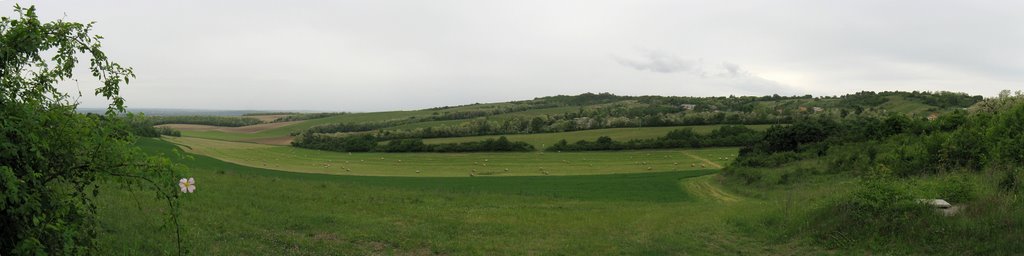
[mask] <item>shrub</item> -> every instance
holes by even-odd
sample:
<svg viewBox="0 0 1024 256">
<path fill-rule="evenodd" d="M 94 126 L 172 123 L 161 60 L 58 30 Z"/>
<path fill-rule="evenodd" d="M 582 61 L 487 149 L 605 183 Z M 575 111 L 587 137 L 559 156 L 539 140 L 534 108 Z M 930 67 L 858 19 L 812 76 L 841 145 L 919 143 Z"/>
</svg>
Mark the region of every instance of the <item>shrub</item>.
<svg viewBox="0 0 1024 256">
<path fill-rule="evenodd" d="M 782 174 L 779 179 L 777 183 L 781 185 L 785 185 L 792 184 L 808 176 L 813 175 L 818 173 L 818 171 L 814 169 L 810 168 L 797 168 L 796 170 Z"/>
<path fill-rule="evenodd" d="M 0 123 L 0 255 L 71 255 L 94 254 L 98 231 L 96 196 L 110 184 L 134 188 L 151 188 L 159 199 L 166 199 L 169 210 L 171 225 L 178 237 L 178 254 L 183 253 L 180 241 L 180 227 L 177 222 L 179 198 L 174 181 L 183 176 L 183 167 L 172 164 L 165 158 L 146 155 L 136 146 L 134 132 L 155 132 L 152 128 L 140 130 L 125 109 L 124 100 L 119 94 L 121 87 L 134 77 L 132 70 L 108 59 L 101 48 L 100 37 L 91 33 L 92 24 L 62 21 L 44 22 L 39 20 L 34 7 L 24 8 L 16 5 L 14 11 L 19 17 L 0 17 Z M 104 114 L 82 114 L 77 111 L 76 99 L 55 86 L 71 78 L 82 55 L 86 55 L 91 73 L 102 84 L 94 93 L 110 102 Z"/>
<path fill-rule="evenodd" d="M 1018 170 L 1013 170 L 1004 172 L 998 184 L 999 189 L 1004 192 L 1016 193 L 1021 191 L 1022 183 L 1021 179 L 1022 177 L 1022 173 L 1021 169 L 1016 169 Z"/>
<path fill-rule="evenodd" d="M 737 158 L 735 164 L 748 167 L 778 167 L 791 162 L 797 161 L 803 158 L 803 155 L 793 152 L 780 152 L 782 153 L 766 154 L 764 153 L 756 155 L 748 155 Z"/>
<path fill-rule="evenodd" d="M 740 167 L 736 167 L 730 166 L 723 171 L 723 175 L 730 178 L 735 179 L 741 182 L 746 185 L 751 185 L 759 182 L 765 179 L 765 175 L 762 170 L 753 168 Z"/>
<path fill-rule="evenodd" d="M 905 184 L 885 178 L 869 178 L 861 181 L 857 188 L 852 193 L 831 199 L 824 206 L 812 213 L 811 220 L 814 237 L 819 243 L 832 248 L 869 244 L 864 242 L 883 242 L 908 234 L 914 223 L 920 223 L 917 219 L 937 216 L 926 205 L 916 202 L 913 194 Z"/>
<path fill-rule="evenodd" d="M 938 198 L 942 198 L 950 202 L 964 203 L 977 198 L 977 190 L 974 185 L 974 183 L 965 176 L 961 175 L 956 175 L 940 180 L 942 182 L 938 184 L 937 191 Z"/>
</svg>

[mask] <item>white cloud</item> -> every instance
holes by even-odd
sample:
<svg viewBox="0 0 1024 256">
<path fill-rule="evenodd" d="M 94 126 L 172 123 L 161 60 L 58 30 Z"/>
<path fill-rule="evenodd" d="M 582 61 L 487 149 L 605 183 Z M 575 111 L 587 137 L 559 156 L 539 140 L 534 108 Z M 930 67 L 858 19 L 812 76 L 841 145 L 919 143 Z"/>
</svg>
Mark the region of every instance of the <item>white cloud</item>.
<svg viewBox="0 0 1024 256">
<path fill-rule="evenodd" d="M 795 88 L 761 77 L 741 67 L 737 64 L 725 61 L 716 63 L 710 63 L 702 59 L 686 59 L 673 54 L 662 51 L 642 50 L 639 56 L 629 58 L 612 55 L 612 59 L 620 65 L 640 71 L 646 71 L 658 73 L 683 75 L 695 78 L 699 78 L 698 83 L 711 84 L 733 90 L 732 92 L 723 92 L 730 94 L 758 94 L 762 95 L 773 94 L 794 94 L 799 92 Z M 694 83 L 691 79 L 688 83 Z"/>
<path fill-rule="evenodd" d="M 1024 2 L 868 1 L 817 1 L 807 0 L 716 2 L 692 1 L 456 1 L 300 1 L 239 0 L 217 1 L 17 0 L 2 3 L 36 4 L 43 19 L 66 18 L 73 21 L 97 21 L 95 32 L 106 37 L 104 44 L 111 58 L 135 68 L 139 77 L 123 90 L 129 105 L 138 107 L 277 108 L 358 111 L 423 108 L 432 106 L 534 98 L 538 96 L 604 91 L 632 95 L 825 94 L 841 94 L 863 90 L 961 90 L 969 93 L 993 95 L 1001 89 L 1020 88 L 1024 75 L 1024 31 L 1014 24 L 1024 24 Z M 78 84 L 85 93 L 98 84 L 82 77 Z M 83 106 L 105 106 L 101 100 L 85 98 Z M 657 50 L 633 50 L 637 45 Z M 10 15 L 9 7 L 0 14 Z"/>
</svg>

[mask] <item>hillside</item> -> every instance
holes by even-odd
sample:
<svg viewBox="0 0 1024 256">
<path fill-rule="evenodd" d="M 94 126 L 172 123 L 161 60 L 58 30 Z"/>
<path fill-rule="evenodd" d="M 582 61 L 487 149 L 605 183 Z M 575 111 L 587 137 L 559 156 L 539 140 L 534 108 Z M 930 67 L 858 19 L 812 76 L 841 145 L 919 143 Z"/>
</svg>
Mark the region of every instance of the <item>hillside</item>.
<svg viewBox="0 0 1024 256">
<path fill-rule="evenodd" d="M 270 118 L 257 114 L 244 117 L 256 120 L 261 117 L 265 123 L 241 127 L 225 128 L 214 125 L 201 126 L 170 123 L 162 126 L 182 131 L 183 136 L 210 139 L 283 145 L 290 145 L 297 135 L 307 133 L 337 137 L 353 134 L 373 134 L 383 140 L 419 138 L 431 143 L 471 141 L 465 138 L 482 139 L 493 138 L 497 135 L 508 135 L 514 141 L 528 141 L 536 146 L 538 140 L 520 134 L 537 134 L 613 128 L 682 126 L 732 124 L 755 125 L 791 123 L 794 118 L 818 115 L 843 115 L 866 112 L 896 112 L 921 117 L 934 113 L 939 114 L 966 107 L 978 101 L 979 97 L 952 93 L 890 92 L 863 92 L 839 97 L 814 97 L 808 96 L 786 97 L 778 96 L 752 97 L 706 97 L 619 96 L 608 94 L 585 94 L 574 96 L 557 96 L 536 98 L 532 100 L 433 108 L 424 110 L 363 113 L 335 113 L 312 119 L 295 118 L 281 122 L 276 121 L 266 122 Z M 579 133 L 568 133 L 565 138 L 572 142 L 581 139 L 594 139 L 598 137 L 578 137 Z M 624 139 L 652 138 L 657 136 L 625 136 Z M 290 116 L 273 113 L 272 117 L 279 120 Z M 295 114 L 290 117 L 319 116 L 307 114 Z M 560 137 L 560 134 L 541 137 Z"/>
<path fill-rule="evenodd" d="M 234 127 L 194 124 L 165 124 L 160 127 L 181 129 L 181 136 L 139 140 L 145 149 L 167 155 L 177 149 L 187 156 L 173 161 L 190 166 L 208 196 L 194 200 L 183 219 L 196 225 L 188 240 L 200 241 L 190 248 L 211 252 L 313 252 L 319 254 L 577 254 L 875 254 L 1012 254 L 1020 249 L 1020 179 L 1019 156 L 1022 96 L 983 100 L 958 93 L 861 93 L 837 97 L 623 97 L 605 94 L 545 97 L 532 100 L 393 112 L 288 114 L 263 118 L 260 124 Z M 169 245 L 142 242 L 164 235 L 137 228 L 151 224 L 146 211 L 110 211 L 137 194 L 119 191 L 104 197 L 105 248 L 116 248 L 124 238 L 139 252 L 164 251 Z M 936 211 L 918 199 L 943 199 L 956 206 L 951 210 Z M 237 123 L 237 119 L 197 118 L 202 122 Z M 291 144 L 265 142 L 277 138 L 295 139 Z M 258 221 L 235 221 L 235 215 Z M 241 117 L 260 120 L 260 113 Z"/>
<path fill-rule="evenodd" d="M 747 3 L 703 1 L 639 3 L 592 1 L 582 5 L 532 1 L 316 1 L 277 3 L 210 3 L 194 1 L 90 1 L 17 1 L 0 20 L 0 255 L 1024 255 L 1024 91 L 1001 90 L 994 98 L 949 91 L 854 91 L 850 88 L 958 88 L 978 94 L 1016 86 L 1013 57 L 1020 55 L 1017 6 L 995 3 L 864 4 L 853 1 Z M 733 94 L 843 90 L 843 95 L 728 95 Z M 543 96 L 596 89 L 632 94 L 591 93 Z M 462 105 L 412 109 L 433 102 L 458 102 Z M 542 96 L 502 102 L 482 102 L 524 95 Z M 704 96 L 641 95 L 653 92 L 670 92 Z M 345 108 L 381 110 L 347 113 Z"/>
</svg>

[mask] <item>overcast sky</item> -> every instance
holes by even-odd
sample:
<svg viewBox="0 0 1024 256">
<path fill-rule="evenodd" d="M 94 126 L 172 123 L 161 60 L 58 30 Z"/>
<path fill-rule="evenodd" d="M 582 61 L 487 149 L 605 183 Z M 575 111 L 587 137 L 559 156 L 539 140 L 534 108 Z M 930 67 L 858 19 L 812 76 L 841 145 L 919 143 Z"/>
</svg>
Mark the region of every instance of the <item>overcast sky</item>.
<svg viewBox="0 0 1024 256">
<path fill-rule="evenodd" d="M 551 1 L 380 1 L 201 1 L 182 0 L 168 1 L 30 1 L 0 0 L 8 17 L 12 4 L 37 5 L 42 18 L 97 22 L 95 33 L 105 36 L 104 49 L 115 60 L 135 68 L 138 78 L 122 90 L 130 107 L 290 110 L 368 111 L 423 108 L 447 105 L 529 99 L 547 95 L 607 92 L 625 95 L 665 95 L 694 96 L 795 94 L 832 95 L 867 90 L 949 90 L 992 96 L 1002 89 L 1024 90 L 1024 1 Z M 65 87 L 89 92 L 99 83 L 83 78 Z M 81 98 L 82 106 L 104 106 L 106 102 L 93 98 Z"/>
</svg>

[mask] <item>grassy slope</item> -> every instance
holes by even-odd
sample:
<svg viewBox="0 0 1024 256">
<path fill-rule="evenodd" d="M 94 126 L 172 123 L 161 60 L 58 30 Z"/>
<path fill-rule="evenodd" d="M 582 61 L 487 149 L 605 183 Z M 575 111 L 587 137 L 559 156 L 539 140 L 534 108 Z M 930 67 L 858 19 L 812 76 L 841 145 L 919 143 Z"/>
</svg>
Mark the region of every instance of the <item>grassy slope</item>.
<svg viewBox="0 0 1024 256">
<path fill-rule="evenodd" d="M 486 117 L 490 120 L 507 120 L 515 117 L 524 118 L 531 118 L 537 116 L 560 114 L 574 112 L 578 111 L 579 107 L 573 106 L 568 107 L 559 107 L 553 108 L 535 109 L 490 116 Z M 444 125 L 455 125 L 473 120 L 474 119 L 461 119 L 459 120 L 450 120 L 438 121 L 420 122 L 386 128 L 388 130 L 413 129 Z"/>
<path fill-rule="evenodd" d="M 703 125 L 701 126 L 683 126 L 661 127 L 627 128 L 617 128 L 588 130 L 557 133 L 525 134 L 505 135 L 510 141 L 521 141 L 526 142 L 539 149 L 542 149 L 564 139 L 571 143 L 581 140 L 590 140 L 592 141 L 601 136 L 607 136 L 619 141 L 626 141 L 634 139 L 650 139 L 664 136 L 670 131 L 685 128 L 691 128 L 697 133 L 706 134 L 722 125 Z M 493 138 L 497 138 L 503 135 L 479 136 L 425 139 L 424 143 L 428 144 L 451 143 L 477 141 Z M 772 125 L 749 125 L 748 127 L 757 130 L 765 130 Z"/>
<path fill-rule="evenodd" d="M 902 113 L 915 114 L 925 114 L 927 110 L 936 107 L 922 103 L 918 101 L 909 99 L 903 97 L 895 96 L 888 96 L 889 101 L 878 106 L 889 111 Z"/>
<path fill-rule="evenodd" d="M 687 153 L 711 160 L 723 166 L 737 153 L 737 148 L 722 148 L 687 150 L 662 150 L 640 151 L 547 153 L 541 152 L 513 153 L 345 153 L 313 150 L 283 146 L 276 146 L 182 137 L 178 138 L 166 137 L 171 142 L 182 145 L 191 152 L 206 155 L 229 162 L 248 166 L 297 172 L 373 176 L 433 176 L 464 177 L 476 170 L 475 176 L 541 176 L 545 170 L 551 175 L 570 175 L 677 171 L 707 169 L 700 166 L 701 161 L 687 155 Z"/>
<path fill-rule="evenodd" d="M 197 193 L 184 195 L 182 222 L 186 228 L 186 245 L 194 254 L 358 254 L 439 254 L 462 255 L 529 254 L 637 255 L 678 254 L 804 254 L 808 248 L 787 244 L 774 244 L 750 238 L 748 227 L 731 223 L 747 223 L 748 217 L 764 208 L 763 201 L 751 199 L 728 202 L 713 201 L 684 190 L 686 178 L 709 174 L 713 171 L 692 171 L 585 176 L 543 177 L 488 177 L 414 178 L 341 176 L 280 172 L 226 163 L 197 154 L 193 159 L 175 160 L 189 165 L 198 185 Z M 100 196 L 100 254 L 173 254 L 173 232 L 159 228 L 165 205 L 155 202 L 150 193 L 134 193 L 111 188 Z M 173 146 L 156 140 L 144 140 L 141 144 L 150 151 L 169 152 Z"/>
<path fill-rule="evenodd" d="M 288 136 L 292 131 L 301 131 L 313 126 L 334 123 L 379 121 L 407 119 L 414 117 L 426 117 L 436 113 L 476 110 L 488 110 L 503 106 L 508 106 L 512 103 L 492 103 L 486 104 L 470 105 L 439 110 L 392 111 L 386 112 L 359 113 L 342 115 L 324 118 L 308 120 L 293 125 L 252 133 L 235 133 L 216 131 L 183 131 L 183 136 L 234 141 L 243 141 L 264 138 L 272 138 Z M 904 113 L 923 113 L 932 106 L 898 96 L 889 96 L 890 101 L 878 107 L 892 111 Z M 575 112 L 581 107 L 575 106 L 537 109 L 491 116 L 487 118 L 494 120 L 502 120 L 516 117 L 527 118 L 539 115 L 550 115 Z M 784 100 L 776 102 L 760 102 L 759 106 L 765 108 L 783 106 L 794 109 L 798 106 L 806 105 L 811 106 L 825 105 L 836 100 L 831 99 L 823 100 Z M 468 120 L 447 120 L 441 121 L 422 122 L 393 127 L 388 129 L 409 129 L 443 125 L 456 125 Z M 583 108 L 593 108 L 613 104 L 638 104 L 631 101 L 622 101 L 613 103 L 588 106 Z"/>
</svg>

